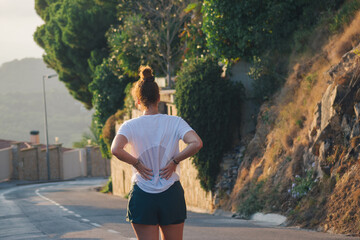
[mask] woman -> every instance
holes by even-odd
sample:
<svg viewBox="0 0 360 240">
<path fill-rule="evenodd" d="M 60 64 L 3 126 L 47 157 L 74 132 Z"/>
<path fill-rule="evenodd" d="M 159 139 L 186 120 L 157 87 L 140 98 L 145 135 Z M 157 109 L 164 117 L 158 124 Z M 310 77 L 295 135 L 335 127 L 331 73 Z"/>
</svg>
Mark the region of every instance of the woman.
<svg viewBox="0 0 360 240">
<path fill-rule="evenodd" d="M 133 166 L 134 173 L 132 178 L 133 186 L 129 196 L 127 219 L 131 223 L 138 240 L 159 240 L 159 228 L 163 240 L 182 240 L 183 234 L 184 222 L 186 218 L 186 208 L 183 189 L 179 181 L 179 162 L 197 153 L 202 147 L 202 140 L 181 117 L 158 114 L 158 104 L 160 100 L 159 88 L 154 79 L 152 68 L 145 66 L 141 66 L 139 72 L 140 78 L 135 84 L 132 90 L 132 94 L 137 104 L 143 112 L 142 116 L 127 121 L 122 124 L 111 146 L 111 152 L 119 159 Z M 179 142 L 180 138 L 188 145 L 183 151 L 179 152 Z M 131 154 L 123 149 L 128 142 L 132 148 Z"/>
</svg>

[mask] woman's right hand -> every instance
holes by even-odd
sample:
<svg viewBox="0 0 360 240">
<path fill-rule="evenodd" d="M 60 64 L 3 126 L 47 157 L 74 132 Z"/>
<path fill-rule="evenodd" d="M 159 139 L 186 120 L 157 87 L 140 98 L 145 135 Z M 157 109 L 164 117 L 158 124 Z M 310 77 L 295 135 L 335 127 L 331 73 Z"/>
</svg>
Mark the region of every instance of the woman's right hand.
<svg viewBox="0 0 360 240">
<path fill-rule="evenodd" d="M 139 159 L 139 162 L 133 165 L 134 167 L 145 180 L 151 180 L 153 177 L 153 171 L 145 166 Z"/>
</svg>

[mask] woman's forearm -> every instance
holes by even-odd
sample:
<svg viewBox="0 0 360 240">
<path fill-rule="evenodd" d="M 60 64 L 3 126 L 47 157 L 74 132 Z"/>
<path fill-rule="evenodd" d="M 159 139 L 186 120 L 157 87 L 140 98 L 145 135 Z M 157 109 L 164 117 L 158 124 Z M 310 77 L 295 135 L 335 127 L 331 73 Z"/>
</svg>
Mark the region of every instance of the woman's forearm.
<svg viewBox="0 0 360 240">
<path fill-rule="evenodd" d="M 176 162 L 179 162 L 187 158 L 192 156 L 198 152 L 201 148 L 202 146 L 203 145 L 197 142 L 192 142 L 187 145 L 185 149 L 173 157 Z"/>
<path fill-rule="evenodd" d="M 117 150 L 112 150 L 112 154 L 118 158 L 118 159 L 127 163 L 133 165 L 137 163 L 137 159 L 123 149 L 115 149 Z"/>
</svg>

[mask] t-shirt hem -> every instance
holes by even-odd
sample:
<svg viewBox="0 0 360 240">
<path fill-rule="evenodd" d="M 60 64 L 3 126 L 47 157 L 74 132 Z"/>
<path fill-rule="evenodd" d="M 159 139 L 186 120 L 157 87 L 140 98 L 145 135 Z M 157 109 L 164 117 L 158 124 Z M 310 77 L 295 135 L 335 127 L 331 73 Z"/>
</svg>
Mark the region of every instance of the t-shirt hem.
<svg viewBox="0 0 360 240">
<path fill-rule="evenodd" d="M 179 181 L 178 177 L 177 179 L 172 180 L 167 186 L 160 189 L 153 190 L 149 190 L 147 185 L 144 185 L 144 184 L 138 181 L 135 181 L 133 184 L 135 183 L 139 188 L 145 192 L 153 194 L 156 194 L 161 193 L 167 190 L 177 181 Z M 145 189 L 144 187 L 145 186 Z"/>
</svg>

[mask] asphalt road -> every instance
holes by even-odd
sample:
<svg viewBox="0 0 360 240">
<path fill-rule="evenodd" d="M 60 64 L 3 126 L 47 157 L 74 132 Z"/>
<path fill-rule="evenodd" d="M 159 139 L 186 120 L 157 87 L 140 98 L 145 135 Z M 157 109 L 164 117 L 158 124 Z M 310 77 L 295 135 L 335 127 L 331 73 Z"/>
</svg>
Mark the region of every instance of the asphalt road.
<svg viewBox="0 0 360 240">
<path fill-rule="evenodd" d="M 105 183 L 106 179 L 84 179 L 72 181 L 19 186 L 0 190 L 0 240 L 27 239 L 98 239 L 136 239 L 130 224 L 125 221 L 125 217 L 127 200 L 120 197 L 95 192 L 94 188 Z M 189 240 L 285 240 L 312 240 L 347 239 L 354 240 L 359 238 L 346 237 L 341 235 L 334 235 L 290 228 L 280 227 L 270 227 L 265 223 L 235 219 L 207 214 L 188 212 L 188 219 L 185 224 L 184 239 Z"/>
</svg>

